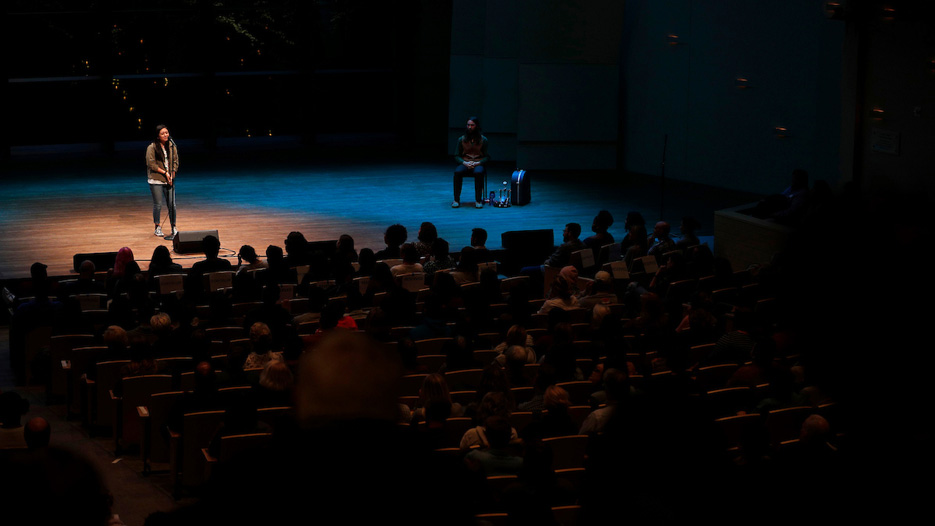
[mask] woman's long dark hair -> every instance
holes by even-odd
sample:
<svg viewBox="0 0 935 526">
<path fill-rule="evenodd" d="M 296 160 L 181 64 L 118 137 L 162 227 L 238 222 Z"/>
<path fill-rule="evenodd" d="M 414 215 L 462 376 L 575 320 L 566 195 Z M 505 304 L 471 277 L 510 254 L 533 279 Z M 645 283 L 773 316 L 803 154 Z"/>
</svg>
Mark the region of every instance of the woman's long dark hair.
<svg viewBox="0 0 935 526">
<path fill-rule="evenodd" d="M 154 250 L 150 262 L 150 267 L 153 268 L 164 269 L 169 267 L 173 262 L 168 248 L 164 245 L 158 245 Z"/>
<path fill-rule="evenodd" d="M 155 158 L 161 162 L 165 162 L 163 155 L 163 149 L 159 139 L 159 135 L 162 130 L 167 128 L 167 126 L 163 124 L 158 124 L 156 128 L 155 136 L 153 142 Z"/>
<path fill-rule="evenodd" d="M 480 143 L 482 134 L 482 129 L 481 124 L 478 117 L 474 116 L 468 117 L 468 121 L 473 121 L 475 124 L 475 128 L 473 132 L 466 133 L 465 137 L 469 142 L 476 143 Z"/>
</svg>

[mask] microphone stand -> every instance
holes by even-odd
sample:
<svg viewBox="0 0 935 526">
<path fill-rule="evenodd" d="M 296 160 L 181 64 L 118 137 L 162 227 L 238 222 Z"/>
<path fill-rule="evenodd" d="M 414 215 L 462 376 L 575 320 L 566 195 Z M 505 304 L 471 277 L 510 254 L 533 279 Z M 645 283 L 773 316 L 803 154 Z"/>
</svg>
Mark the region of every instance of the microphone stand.
<svg viewBox="0 0 935 526">
<path fill-rule="evenodd" d="M 170 146 L 167 150 L 167 165 L 171 168 L 173 165 L 171 156 L 172 148 L 176 145 L 170 135 L 168 142 Z M 174 175 L 170 178 L 167 171 L 167 185 L 171 192 L 174 190 Z M 164 236 L 164 240 L 171 241 L 175 237 L 171 230 L 171 225 L 170 227 L 170 233 Z M 169 203 L 167 201 L 167 214 L 166 218 L 170 217 L 171 212 L 168 208 Z M 173 198 L 172 206 L 174 207 L 175 203 Z M 166 222 L 164 218 L 163 223 Z"/>
</svg>

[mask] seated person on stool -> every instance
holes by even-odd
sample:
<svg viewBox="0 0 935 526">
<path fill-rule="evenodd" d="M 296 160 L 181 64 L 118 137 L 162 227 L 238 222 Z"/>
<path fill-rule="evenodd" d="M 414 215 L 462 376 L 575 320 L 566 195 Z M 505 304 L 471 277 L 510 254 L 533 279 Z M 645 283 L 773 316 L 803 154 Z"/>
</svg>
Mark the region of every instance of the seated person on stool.
<svg viewBox="0 0 935 526">
<path fill-rule="evenodd" d="M 460 163 L 454 172 L 454 200 L 451 207 L 456 208 L 460 206 L 460 199 L 463 177 L 468 176 L 474 176 L 475 196 L 475 208 L 483 208 L 484 179 L 486 175 L 484 164 L 489 158 L 487 152 L 488 143 L 487 138 L 482 135 L 479 120 L 475 117 L 470 117 L 467 122 L 465 134 L 458 139 L 457 153 L 455 157 L 456 161 Z"/>
</svg>

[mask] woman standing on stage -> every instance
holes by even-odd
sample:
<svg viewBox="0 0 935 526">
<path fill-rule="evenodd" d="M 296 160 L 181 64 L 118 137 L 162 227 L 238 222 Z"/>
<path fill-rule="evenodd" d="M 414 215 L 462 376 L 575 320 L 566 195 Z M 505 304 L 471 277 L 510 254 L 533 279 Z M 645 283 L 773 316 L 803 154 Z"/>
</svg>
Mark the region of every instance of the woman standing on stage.
<svg viewBox="0 0 935 526">
<path fill-rule="evenodd" d="M 175 236 L 178 232 L 176 226 L 176 211 L 174 182 L 179 163 L 176 145 L 170 138 L 169 131 L 165 125 L 157 125 L 156 130 L 156 138 L 146 149 L 146 160 L 149 184 L 153 199 L 153 216 L 155 227 L 154 236 L 164 236 L 161 226 L 161 205 L 163 197 L 167 205 L 171 227 L 171 235 Z"/>
</svg>

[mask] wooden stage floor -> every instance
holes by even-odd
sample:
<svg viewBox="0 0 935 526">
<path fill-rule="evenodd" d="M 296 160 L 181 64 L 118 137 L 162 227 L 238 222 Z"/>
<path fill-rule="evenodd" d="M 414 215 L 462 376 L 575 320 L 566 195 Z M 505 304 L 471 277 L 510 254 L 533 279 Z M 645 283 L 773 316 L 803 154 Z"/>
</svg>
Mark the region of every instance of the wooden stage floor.
<svg viewBox="0 0 935 526">
<path fill-rule="evenodd" d="M 178 223 L 181 230 L 218 230 L 223 255 L 233 256 L 242 244 L 251 244 L 262 254 L 270 243 L 282 246 L 287 233 L 297 229 L 311 241 L 334 239 L 345 233 L 354 237 L 357 248 L 383 248 L 382 235 L 387 225 L 399 222 L 408 228 L 410 241 L 415 239 L 421 222 L 430 220 L 455 251 L 468 244 L 472 227 L 484 227 L 489 233 L 488 247 L 500 247 L 500 234 L 508 230 L 553 228 L 558 243 L 565 223 L 580 222 L 586 237 L 593 217 L 600 208 L 610 210 L 617 221 L 610 230 L 616 239 L 623 237 L 626 212 L 638 209 L 650 223 L 659 218 L 661 189 L 659 178 L 601 172 L 532 173 L 532 203 L 524 207 L 474 209 L 470 197 L 473 191 L 471 179 L 465 181 L 461 208 L 452 210 L 452 162 L 440 160 L 388 163 L 354 158 L 322 160 L 296 153 L 259 152 L 218 161 L 220 154 L 183 157 L 177 189 Z M 155 246 L 172 243 L 153 236 L 152 206 L 141 157 L 16 161 L 5 167 L 0 180 L 4 186 L 0 223 L 4 238 L 0 261 L 0 280 L 28 277 L 30 265 L 37 260 L 49 265 L 49 275 L 71 275 L 74 253 L 115 251 L 128 245 L 145 270 Z M 666 184 L 665 214 L 676 230 L 681 215 L 693 215 L 703 223 L 703 234 L 712 232 L 714 210 L 753 201 L 756 196 L 674 181 Z M 493 189 L 510 176 L 511 165 L 491 165 L 488 186 Z M 202 258 L 201 254 L 172 256 L 185 267 Z"/>
</svg>

